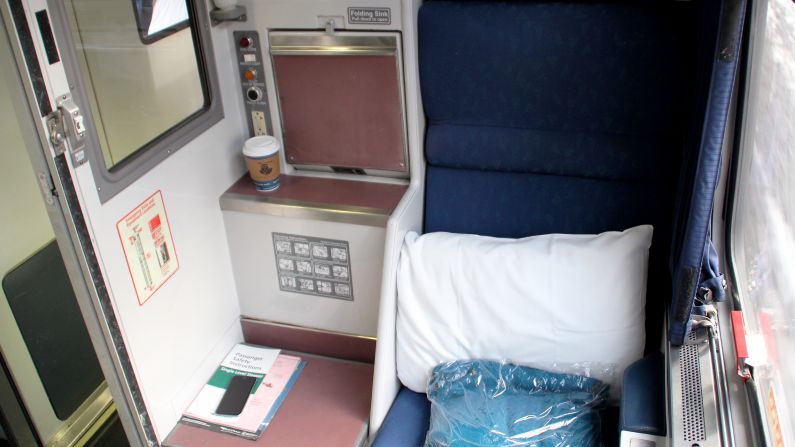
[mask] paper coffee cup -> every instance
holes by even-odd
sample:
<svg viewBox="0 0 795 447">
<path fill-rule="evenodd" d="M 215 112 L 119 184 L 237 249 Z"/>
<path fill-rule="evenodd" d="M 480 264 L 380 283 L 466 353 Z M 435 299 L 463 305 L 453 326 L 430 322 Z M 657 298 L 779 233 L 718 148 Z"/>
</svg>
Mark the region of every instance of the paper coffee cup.
<svg viewBox="0 0 795 447">
<path fill-rule="evenodd" d="M 279 159 L 280 144 L 277 139 L 271 136 L 257 136 L 249 139 L 244 143 L 243 151 L 249 171 L 250 176 L 257 190 L 264 191 L 272 191 L 279 187 L 280 166 Z"/>
</svg>

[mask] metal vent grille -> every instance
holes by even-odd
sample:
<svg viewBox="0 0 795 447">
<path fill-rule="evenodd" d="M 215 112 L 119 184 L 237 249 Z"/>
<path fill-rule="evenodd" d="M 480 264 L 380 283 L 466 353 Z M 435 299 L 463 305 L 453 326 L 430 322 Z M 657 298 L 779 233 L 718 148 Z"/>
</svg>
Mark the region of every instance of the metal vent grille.
<svg viewBox="0 0 795 447">
<path fill-rule="evenodd" d="M 681 349 L 680 368 L 682 390 L 684 439 L 688 442 L 702 441 L 706 440 L 701 377 L 700 372 L 699 347 L 696 343 L 698 338 L 692 330 Z"/>
</svg>

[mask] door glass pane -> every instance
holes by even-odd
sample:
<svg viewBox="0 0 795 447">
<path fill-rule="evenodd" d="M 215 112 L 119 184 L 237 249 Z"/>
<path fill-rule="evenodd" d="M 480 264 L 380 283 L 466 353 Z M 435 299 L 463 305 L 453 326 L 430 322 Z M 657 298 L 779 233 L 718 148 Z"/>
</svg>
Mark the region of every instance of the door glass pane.
<svg viewBox="0 0 795 447">
<path fill-rule="evenodd" d="M 64 437 L 70 429 L 87 430 L 90 424 L 100 425 L 104 419 L 98 419 L 100 407 L 92 410 L 85 404 L 99 401 L 105 387 L 103 376 L 70 282 L 61 253 L 54 239 L 55 235 L 26 144 L 36 140 L 35 135 L 25 140 L 22 128 L 32 132 L 32 126 L 20 126 L 33 118 L 26 114 L 20 86 L 5 29 L 0 21 L 0 133 L 3 143 L 0 152 L 0 273 L 0 358 L 24 404 L 32 430 L 46 443 L 57 433 Z M 0 419 L 8 423 L 3 412 L 12 410 L 5 405 L 15 405 L 14 400 L 0 399 Z M 22 429 L 12 425 L 9 434 Z M 64 422 L 73 417 L 82 421 Z M 0 432 L 0 446 L 4 437 Z"/>
<path fill-rule="evenodd" d="M 4 72 L 0 72 L 0 112 L 0 133 L 3 137 L 3 148 L 0 152 L 2 159 L 0 163 L 0 209 L 0 248 L 0 274 L 4 273 L 19 262 L 23 260 L 54 237 L 42 198 L 25 147 L 17 121 L 16 112 L 11 103 L 10 94 L 4 78 Z"/>
<path fill-rule="evenodd" d="M 763 408 L 769 417 L 777 411 L 783 436 L 793 439 L 792 425 L 784 422 L 795 420 L 795 355 L 795 287 L 795 32 L 795 7 L 791 0 L 770 0 L 764 19 L 765 31 L 753 34 L 755 39 L 746 122 L 744 128 L 741 163 L 732 232 L 732 254 L 748 332 L 760 340 L 762 358 L 754 359 L 761 364 L 753 370 L 760 386 Z"/>
<path fill-rule="evenodd" d="M 204 109 L 209 103 L 195 44 L 193 26 L 188 26 L 189 6 L 186 0 L 67 0 L 66 4 L 80 68 L 90 101 L 106 167 L 110 169 L 142 150 L 163 134 Z"/>
</svg>

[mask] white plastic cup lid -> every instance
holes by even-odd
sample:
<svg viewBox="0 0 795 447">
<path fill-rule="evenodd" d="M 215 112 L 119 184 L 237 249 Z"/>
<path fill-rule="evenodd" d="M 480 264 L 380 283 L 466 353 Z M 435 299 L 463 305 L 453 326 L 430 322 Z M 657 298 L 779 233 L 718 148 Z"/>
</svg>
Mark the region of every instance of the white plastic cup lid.
<svg viewBox="0 0 795 447">
<path fill-rule="evenodd" d="M 243 154 L 248 157 L 255 158 L 260 158 L 270 156 L 279 152 L 280 144 L 276 137 L 264 135 L 265 136 L 256 136 L 248 139 L 245 143 L 243 149 Z"/>
</svg>

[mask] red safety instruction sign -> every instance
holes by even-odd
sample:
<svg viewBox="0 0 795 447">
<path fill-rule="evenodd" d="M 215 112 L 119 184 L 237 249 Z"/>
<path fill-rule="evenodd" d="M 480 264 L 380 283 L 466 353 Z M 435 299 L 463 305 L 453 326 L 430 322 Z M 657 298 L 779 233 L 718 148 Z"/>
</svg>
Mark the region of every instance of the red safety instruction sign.
<svg viewBox="0 0 795 447">
<path fill-rule="evenodd" d="M 143 305 L 178 269 L 179 265 L 161 192 L 157 191 L 124 217 L 117 224 L 117 228 L 131 278 L 133 282 L 139 304 Z"/>
</svg>

